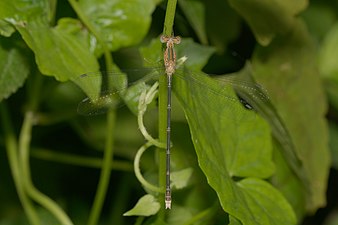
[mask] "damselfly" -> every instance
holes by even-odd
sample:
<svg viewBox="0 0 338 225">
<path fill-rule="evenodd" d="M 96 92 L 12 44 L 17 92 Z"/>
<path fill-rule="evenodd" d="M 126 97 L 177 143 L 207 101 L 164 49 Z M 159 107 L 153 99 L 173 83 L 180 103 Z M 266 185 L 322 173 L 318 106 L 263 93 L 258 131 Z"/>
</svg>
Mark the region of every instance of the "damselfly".
<svg viewBox="0 0 338 225">
<path fill-rule="evenodd" d="M 167 121 L 166 164 L 166 179 L 165 206 L 168 210 L 171 208 L 170 166 L 170 157 L 171 117 L 171 100 L 172 78 L 177 79 L 188 84 L 194 88 L 203 92 L 207 92 L 213 95 L 222 96 L 229 106 L 234 103 L 237 103 L 241 100 L 234 95 L 229 95 L 229 90 L 233 88 L 241 93 L 245 93 L 243 97 L 246 108 L 252 108 L 250 100 L 244 98 L 248 96 L 252 100 L 265 101 L 269 100 L 263 88 L 253 81 L 240 79 L 233 76 L 229 77 L 221 77 L 223 78 L 211 81 L 219 85 L 213 86 L 205 82 L 205 74 L 201 72 L 192 71 L 185 69 L 176 68 L 176 53 L 174 47 L 175 44 L 179 44 L 181 40 L 179 37 L 173 37 L 161 36 L 161 42 L 166 44 L 166 48 L 164 52 L 164 67 L 158 68 L 150 68 L 138 70 L 127 70 L 124 72 L 134 75 L 137 73 L 144 73 L 144 77 L 139 80 L 128 87 L 126 80 L 126 75 L 120 71 L 98 72 L 84 74 L 78 79 L 88 79 L 92 85 L 97 86 L 101 89 L 100 93 L 95 97 L 90 97 L 86 98 L 79 104 L 78 109 L 80 114 L 90 115 L 103 113 L 110 108 L 116 106 L 116 96 L 122 97 L 122 99 L 133 98 L 137 99 L 137 96 L 131 96 L 127 93 L 138 93 L 136 92 L 128 92 L 128 89 L 142 89 L 147 87 L 144 82 L 166 74 L 167 78 Z"/>
</svg>

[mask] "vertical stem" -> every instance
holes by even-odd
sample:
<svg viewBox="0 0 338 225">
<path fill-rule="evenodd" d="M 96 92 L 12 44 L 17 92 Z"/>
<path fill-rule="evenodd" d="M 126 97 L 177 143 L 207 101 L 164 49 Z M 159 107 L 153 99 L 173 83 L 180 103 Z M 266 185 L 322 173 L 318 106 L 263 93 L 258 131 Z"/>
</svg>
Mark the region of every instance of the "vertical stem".
<svg viewBox="0 0 338 225">
<path fill-rule="evenodd" d="M 165 143 L 167 140 L 166 132 L 167 124 L 167 92 L 166 77 L 162 75 L 159 80 L 159 138 L 160 142 Z M 168 0 L 165 19 L 163 34 L 167 36 L 171 36 L 173 31 L 173 26 L 175 15 L 177 0 Z M 162 150 L 158 150 L 159 164 L 159 187 L 165 187 L 166 181 L 166 152 Z M 159 217 L 164 217 L 164 210 L 160 210 Z M 161 201 L 162 209 L 164 209 L 164 201 Z M 164 199 L 164 193 L 161 197 L 161 199 Z"/>
<path fill-rule="evenodd" d="M 24 189 L 31 198 L 42 206 L 46 209 L 63 225 L 73 225 L 72 221 L 69 218 L 63 210 L 51 199 L 42 193 L 34 187 L 31 177 L 30 168 L 30 145 L 32 129 L 34 121 L 34 113 L 31 111 L 27 111 L 25 114 L 24 120 L 20 134 L 19 143 L 19 158 L 21 165 L 21 172 Z"/>
<path fill-rule="evenodd" d="M 103 205 L 106 195 L 109 184 L 110 177 L 111 173 L 111 164 L 113 156 L 113 143 L 114 135 L 115 117 L 116 115 L 114 110 L 109 110 L 107 116 L 106 139 L 104 155 L 103 159 L 103 163 L 98 186 L 95 198 L 89 218 L 88 225 L 94 225 L 98 223 L 99 217 L 101 213 Z"/>
<path fill-rule="evenodd" d="M 164 27 L 163 34 L 167 36 L 171 36 L 173 33 L 173 27 L 175 15 L 176 8 L 177 2 L 177 0 L 168 0 L 168 4 L 167 5 L 165 19 L 164 23 Z"/>
<path fill-rule="evenodd" d="M 27 195 L 46 209 L 63 225 L 73 225 L 72 221 L 69 218 L 63 210 L 51 199 L 42 193 L 34 187 L 31 177 L 30 168 L 30 146 L 32 130 L 34 123 L 34 113 L 38 107 L 40 96 L 40 92 L 42 84 L 42 78 L 41 74 L 33 74 L 33 78 L 28 90 L 28 109 L 25 113 L 23 124 L 20 132 L 18 149 L 19 153 L 18 159 L 20 162 L 20 167 L 21 171 L 23 188 Z"/>
<path fill-rule="evenodd" d="M 29 223 L 33 225 L 40 225 L 40 221 L 37 214 L 35 210 L 32 202 L 27 195 L 24 190 L 24 186 L 22 180 L 22 170 L 20 166 L 19 159 L 17 152 L 17 142 L 12 126 L 10 117 L 4 102 L 0 104 L 0 113 L 1 123 L 4 131 L 4 135 L 7 154 L 14 182 L 18 195 L 28 219 Z"/>
<path fill-rule="evenodd" d="M 105 149 L 103 159 L 103 163 L 99 181 L 94 201 L 89 217 L 88 221 L 88 225 L 97 225 L 102 209 L 106 195 L 109 184 L 110 177 L 111 173 L 111 166 L 113 155 L 113 146 L 114 132 L 115 120 L 116 114 L 115 109 L 110 109 L 107 114 L 107 125 L 106 130 Z M 103 47 L 106 65 L 106 71 L 112 71 L 113 60 L 110 52 L 108 47 L 98 31 L 84 13 L 81 8 L 75 0 L 68 0 L 77 14 L 82 21 Z"/>
</svg>

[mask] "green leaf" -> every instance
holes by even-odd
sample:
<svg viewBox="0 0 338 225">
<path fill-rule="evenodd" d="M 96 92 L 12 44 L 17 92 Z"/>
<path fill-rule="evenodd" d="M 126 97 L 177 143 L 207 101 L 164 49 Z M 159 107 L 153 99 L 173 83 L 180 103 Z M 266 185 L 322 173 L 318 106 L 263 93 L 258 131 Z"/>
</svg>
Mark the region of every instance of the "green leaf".
<svg viewBox="0 0 338 225">
<path fill-rule="evenodd" d="M 190 79 L 175 75 L 173 86 L 177 97 L 185 111 L 191 131 L 192 138 L 198 157 L 199 164 L 211 187 L 215 189 L 224 211 L 239 219 L 244 224 L 295 224 L 295 216 L 290 206 L 279 192 L 266 182 L 261 180 L 270 177 L 274 171 L 274 166 L 272 162 L 272 155 L 270 131 L 268 125 L 257 115 L 253 112 L 244 108 L 236 99 L 235 95 L 230 84 L 221 84 L 195 71 L 183 75 L 192 77 Z M 235 182 L 239 178 L 243 178 L 240 182 Z M 269 216 L 272 213 L 279 216 Z"/>
<path fill-rule="evenodd" d="M 183 64 L 186 66 L 191 69 L 198 71 L 202 69 L 207 63 L 212 54 L 215 52 L 215 48 L 201 45 L 196 43 L 190 38 L 186 38 L 182 40 L 181 44 L 177 45 L 177 58 L 179 58 L 185 56 L 187 57 L 187 61 Z"/>
<path fill-rule="evenodd" d="M 94 55 L 90 51 L 89 47 L 83 39 L 78 38 L 80 30 L 66 29 L 62 19 L 61 22 L 62 25 L 54 28 L 48 27 L 45 23 L 45 21 L 32 20 L 32 21 L 23 26 L 20 24 L 14 24 L 27 44 L 34 52 L 37 64 L 41 72 L 45 75 L 54 76 L 57 80 L 62 81 L 72 80 L 83 89 L 89 97 L 94 98 L 98 95 L 100 85 L 99 81 L 96 86 L 84 79 L 79 79 L 79 75 L 83 74 L 89 71 L 98 71 L 99 67 L 98 63 Z M 72 21 L 71 26 L 74 25 Z"/>
<path fill-rule="evenodd" d="M 295 16 L 301 11 L 305 9 L 307 5 L 307 0 L 300 0 L 296 1 L 290 0 L 277 0 L 273 1 L 267 0 L 230 0 L 229 4 L 244 18 L 251 28 L 258 42 L 263 46 L 267 46 L 277 34 L 285 34 L 289 32 L 295 24 L 296 20 Z"/>
<path fill-rule="evenodd" d="M 93 85 L 86 83 L 86 80 L 77 79 L 78 76 L 89 71 L 98 71 L 99 67 L 95 57 L 91 54 L 89 46 L 88 35 L 80 22 L 72 19 L 61 19 L 58 26 L 53 28 L 48 26 L 52 14 L 50 11 L 49 1 L 16 1 L 2 1 L 0 4 L 0 18 L 14 26 L 20 33 L 27 45 L 31 48 L 35 55 L 36 61 L 41 72 L 45 75 L 53 76 L 60 81 L 73 80 L 88 94 L 93 93 L 98 94 L 98 86 L 94 87 Z M 93 98 L 96 97 L 92 95 L 89 97 Z"/>
<path fill-rule="evenodd" d="M 140 198 L 138 202 L 136 204 L 132 209 L 128 211 L 123 214 L 125 216 L 150 216 L 155 214 L 159 211 L 160 207 L 160 203 L 157 201 L 155 197 L 149 194 L 147 194 Z"/>
<path fill-rule="evenodd" d="M 287 166 L 283 167 L 287 169 L 285 172 L 288 176 L 300 180 L 305 183 L 309 183 L 307 174 L 300 159 L 299 158 L 291 137 L 285 124 L 273 104 L 269 99 L 268 94 L 264 87 L 255 85 L 252 85 L 254 72 L 250 63 L 247 63 L 245 67 L 231 76 L 227 75 L 217 77 L 217 81 L 224 79 L 232 81 L 244 82 L 247 85 L 238 85 L 234 86 L 236 93 L 244 99 L 270 124 L 271 129 L 274 139 L 278 143 L 275 143 L 276 147 L 287 161 L 290 168 L 289 170 Z M 299 199 L 298 196 L 290 196 L 291 202 L 295 202 Z M 301 192 L 299 197 L 304 197 Z M 284 171 L 276 175 L 284 174 Z M 297 184 L 301 185 L 299 180 Z M 282 169 L 278 168 L 277 172 Z M 296 208 L 300 210 L 304 208 Z M 282 184 L 281 187 L 286 186 Z M 305 211 L 301 211 L 302 214 Z"/>
<path fill-rule="evenodd" d="M 252 64 L 253 64 L 255 78 L 268 89 L 271 100 L 285 124 L 292 139 L 297 155 L 302 161 L 307 181 L 302 181 L 305 188 L 308 190 L 306 199 L 307 205 L 307 209 L 312 211 L 326 204 L 325 196 L 330 163 L 329 164 L 328 133 L 325 117 L 326 109 L 325 99 L 320 79 L 316 62 L 315 46 L 304 25 L 300 20 L 287 38 L 276 38 L 269 48 L 259 48 L 256 50 Z"/>
<path fill-rule="evenodd" d="M 41 72 L 46 75 L 51 75 L 60 81 L 64 81 L 77 78 L 79 75 L 89 71 L 98 71 L 99 67 L 95 57 L 90 52 L 86 43 L 77 37 L 78 33 L 77 32 L 73 32 L 69 29 L 65 30 L 65 27 L 61 20 L 62 25 L 54 28 L 49 27 L 36 21 L 32 21 L 24 26 L 20 26 L 20 24 L 14 24 L 26 42 L 36 55 L 36 61 Z"/>
<path fill-rule="evenodd" d="M 134 45 L 139 43 L 144 37 L 148 31 L 151 21 L 151 16 L 156 5 L 156 1 L 132 0 L 106 0 L 102 1 L 88 0 L 80 0 L 79 4 L 85 14 L 104 40 L 109 46 L 110 50 L 114 51 L 120 48 Z"/>
<path fill-rule="evenodd" d="M 0 100 L 1 101 L 4 99 L 9 97 L 11 94 L 15 93 L 17 89 L 21 87 L 26 79 L 29 73 L 29 65 L 28 61 L 23 52 L 18 49 L 13 43 L 2 38 L 0 40 Z"/>
</svg>

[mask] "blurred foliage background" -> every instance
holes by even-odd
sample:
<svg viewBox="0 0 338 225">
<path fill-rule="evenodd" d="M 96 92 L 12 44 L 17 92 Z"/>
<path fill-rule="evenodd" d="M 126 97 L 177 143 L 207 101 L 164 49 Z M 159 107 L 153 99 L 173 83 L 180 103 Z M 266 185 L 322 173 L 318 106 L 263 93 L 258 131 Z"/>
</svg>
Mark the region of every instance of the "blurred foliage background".
<svg viewBox="0 0 338 225">
<path fill-rule="evenodd" d="M 183 37 L 183 43 L 177 47 L 178 57 L 188 56 L 187 67 L 210 74 L 248 75 L 266 88 L 270 102 L 257 111 L 267 122 L 258 117 L 243 126 L 233 118 L 250 118 L 255 113 L 239 109 L 236 114 L 226 111 L 215 93 L 219 87 L 207 78 L 196 76 L 200 83 L 192 90 L 178 78 L 174 83 L 174 89 L 172 132 L 173 150 L 172 169 L 177 172 L 173 198 L 173 210 L 163 210 L 162 196 L 143 187 L 134 175 L 133 163 L 136 152 L 146 142 L 138 127 L 134 99 L 122 98 L 129 107 L 119 107 L 106 115 L 82 116 L 77 113 L 77 106 L 86 96 L 95 97 L 99 87 L 90 80 L 79 79 L 79 74 L 121 68 L 136 68 L 161 61 L 162 55 L 159 37 L 163 29 L 167 3 L 159 0 L 93 0 L 67 1 L 45 0 L 34 1 L 2 0 L 0 4 L 0 162 L 0 225 L 18 224 L 306 224 L 338 225 L 338 127 L 337 123 L 338 97 L 338 22 L 338 0 L 261 1 L 236 0 L 178 0 L 175 17 L 174 34 Z M 148 151 L 142 157 L 141 166 L 145 179 L 157 184 L 160 151 Z M 154 106 L 147 111 L 144 120 L 148 131 L 155 137 L 159 134 L 158 124 L 161 120 Z M 141 210 L 132 212 L 140 217 L 124 216 L 146 192 L 155 197 L 142 205 Z M 135 82 L 142 74 L 131 74 L 128 79 Z M 214 146 L 222 146 L 216 155 L 212 155 Z M 204 108 L 195 108 L 194 101 L 204 104 Z M 142 91 L 134 88 L 130 93 L 136 96 Z M 122 74 L 120 82 L 124 84 L 126 78 Z"/>
</svg>

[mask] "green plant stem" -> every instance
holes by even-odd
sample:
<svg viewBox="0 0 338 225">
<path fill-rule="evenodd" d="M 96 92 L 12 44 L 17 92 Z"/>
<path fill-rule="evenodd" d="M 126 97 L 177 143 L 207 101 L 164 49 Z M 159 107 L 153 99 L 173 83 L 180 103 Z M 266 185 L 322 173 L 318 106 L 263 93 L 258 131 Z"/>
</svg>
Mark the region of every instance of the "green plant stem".
<svg viewBox="0 0 338 225">
<path fill-rule="evenodd" d="M 7 110 L 7 108 L 4 104 L 6 103 L 0 103 L 0 113 L 1 123 L 4 131 L 5 137 L 5 142 L 8 159 L 15 185 L 18 195 L 28 219 L 30 224 L 35 225 L 41 225 L 39 218 L 35 209 L 32 202 L 27 195 L 24 189 L 24 186 L 22 180 L 23 179 L 22 170 L 20 167 L 19 158 L 17 152 L 17 141 L 12 127 L 13 127 L 11 123 L 11 119 Z"/>
<path fill-rule="evenodd" d="M 175 15 L 176 10 L 177 0 L 168 0 L 166 11 L 163 34 L 167 36 L 171 36 L 173 33 L 173 27 Z"/>
<path fill-rule="evenodd" d="M 109 112 L 108 110 L 107 121 L 107 125 L 105 149 L 102 168 L 99 182 L 95 198 L 92 209 L 89 216 L 88 225 L 92 225 L 97 224 L 103 205 L 109 184 L 110 177 L 111 173 L 111 166 L 113 155 L 113 141 L 114 135 L 115 117 L 116 115 L 114 110 L 110 110 Z"/>
<path fill-rule="evenodd" d="M 166 137 L 167 103 L 166 98 L 167 100 L 167 92 L 166 77 L 162 75 L 159 80 L 159 141 L 162 143 L 166 143 Z M 167 36 L 172 35 L 177 0 L 168 0 L 165 19 L 163 34 Z M 158 149 L 157 151 L 159 166 L 159 186 L 164 189 L 166 181 L 166 152 L 162 149 Z M 163 209 L 159 211 L 159 218 L 164 218 L 165 213 L 164 212 L 164 194 L 160 194 L 163 201 L 161 201 L 161 209 Z"/>
<path fill-rule="evenodd" d="M 114 109 L 107 112 L 107 135 L 106 139 L 102 170 L 101 171 L 100 178 L 94 201 L 93 206 L 90 213 L 88 221 L 88 225 L 94 225 L 98 223 L 99 216 L 100 216 L 106 194 L 108 189 L 111 171 L 111 166 L 113 155 L 113 142 L 115 121 L 116 113 Z M 81 20 L 89 30 L 96 38 L 101 45 L 103 47 L 107 71 L 111 71 L 113 68 L 113 60 L 108 47 L 103 39 L 100 34 L 92 23 L 82 10 L 77 1 L 73 0 L 69 0 L 71 5 Z"/>
<path fill-rule="evenodd" d="M 59 163 L 67 164 L 76 166 L 80 166 L 94 168 L 101 168 L 104 161 L 100 158 L 88 157 L 78 155 L 63 153 L 47 149 L 38 149 L 36 148 L 31 150 L 31 156 L 39 159 L 46 160 Z M 122 161 L 114 160 L 114 163 L 111 163 L 111 168 L 112 170 L 116 170 L 128 172 L 132 172 L 133 170 L 133 165 L 128 161 Z"/>
<path fill-rule="evenodd" d="M 62 225 L 70 225 L 74 224 L 71 221 L 61 208 L 52 200 L 37 190 L 34 186 L 31 179 L 29 159 L 29 147 L 31 138 L 31 134 L 33 123 L 33 113 L 28 111 L 26 113 L 19 140 L 19 145 L 20 161 L 22 166 L 21 168 L 22 178 L 24 189 L 31 198 L 51 212 L 59 221 Z"/>
<path fill-rule="evenodd" d="M 51 214 L 55 216 L 56 220 L 57 218 L 61 224 L 66 225 L 73 225 L 72 221 L 68 217 L 60 207 L 51 199 L 37 190 L 34 186 L 32 182 L 30 170 L 30 145 L 32 129 L 33 125 L 35 121 L 34 114 L 39 102 L 39 96 L 40 90 L 42 83 L 42 77 L 39 75 L 35 75 L 31 81 L 28 91 L 29 91 L 28 96 L 29 96 L 28 103 L 28 109 L 25 114 L 23 124 L 20 132 L 18 149 L 19 151 L 19 160 L 21 167 L 22 182 L 24 190 L 31 198 L 45 208 L 50 211 Z"/>
</svg>

